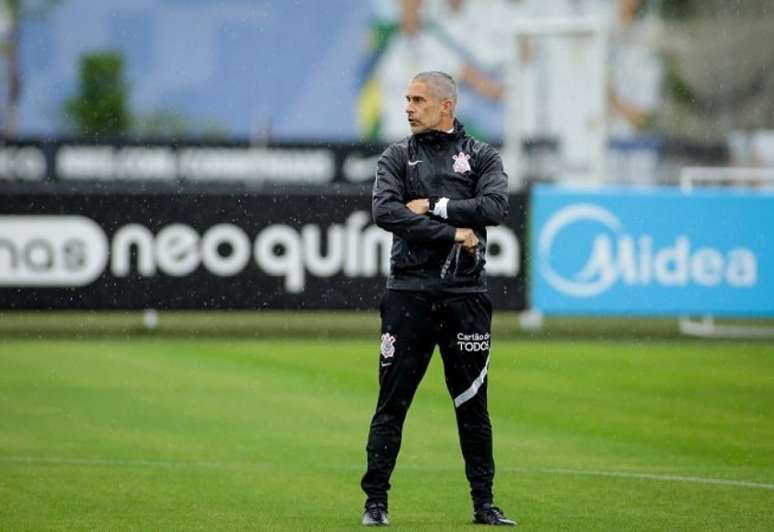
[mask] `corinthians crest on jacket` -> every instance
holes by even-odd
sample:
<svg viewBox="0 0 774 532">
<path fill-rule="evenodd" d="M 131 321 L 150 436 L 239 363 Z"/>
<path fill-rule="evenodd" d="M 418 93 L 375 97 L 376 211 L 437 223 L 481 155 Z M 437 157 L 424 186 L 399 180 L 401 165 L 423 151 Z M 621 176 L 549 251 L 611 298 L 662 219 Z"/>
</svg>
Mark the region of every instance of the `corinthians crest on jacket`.
<svg viewBox="0 0 774 532">
<path fill-rule="evenodd" d="M 453 169 L 456 173 L 464 174 L 466 172 L 471 171 L 469 160 L 471 156 L 461 151 L 459 154 L 452 156 L 454 160 Z"/>
</svg>

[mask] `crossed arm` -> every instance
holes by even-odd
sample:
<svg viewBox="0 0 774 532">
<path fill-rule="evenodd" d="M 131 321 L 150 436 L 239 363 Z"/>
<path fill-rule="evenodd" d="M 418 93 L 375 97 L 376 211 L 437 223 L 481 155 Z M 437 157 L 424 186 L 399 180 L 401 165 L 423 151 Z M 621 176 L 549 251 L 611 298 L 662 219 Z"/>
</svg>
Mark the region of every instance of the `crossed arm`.
<svg viewBox="0 0 774 532">
<path fill-rule="evenodd" d="M 474 231 L 470 228 L 457 227 L 455 231 L 455 242 L 459 243 L 467 252 L 474 252 L 479 242 L 479 240 Z M 414 199 L 405 205 L 412 212 L 418 215 L 427 215 L 429 212 L 430 202 L 428 198 Z"/>
<path fill-rule="evenodd" d="M 500 157 L 493 149 L 488 148 L 486 152 L 481 154 L 480 175 L 477 183 L 474 197 L 466 199 L 456 199 L 440 198 L 435 201 L 436 206 L 434 210 L 430 211 L 431 202 L 429 198 L 418 198 L 407 203 L 406 207 L 414 213 L 420 215 L 433 214 L 443 219 L 454 226 L 475 227 L 490 225 L 497 225 L 505 219 L 509 212 L 509 207 L 507 199 L 507 177 L 504 173 Z M 467 245 L 463 244 L 464 249 L 468 249 Z"/>
<path fill-rule="evenodd" d="M 464 199 L 441 199 L 444 208 L 437 212 L 429 212 L 430 202 L 428 198 L 415 199 L 404 204 L 405 190 L 398 163 L 399 155 L 389 151 L 378 161 L 373 196 L 373 213 L 376 224 L 408 241 L 453 241 L 462 245 L 463 249 L 473 252 L 478 244 L 478 239 L 472 228 L 500 224 L 509 213 L 507 197 L 507 179 L 499 156 L 494 149 L 488 148 L 480 154 L 479 173 L 473 198 Z"/>
</svg>

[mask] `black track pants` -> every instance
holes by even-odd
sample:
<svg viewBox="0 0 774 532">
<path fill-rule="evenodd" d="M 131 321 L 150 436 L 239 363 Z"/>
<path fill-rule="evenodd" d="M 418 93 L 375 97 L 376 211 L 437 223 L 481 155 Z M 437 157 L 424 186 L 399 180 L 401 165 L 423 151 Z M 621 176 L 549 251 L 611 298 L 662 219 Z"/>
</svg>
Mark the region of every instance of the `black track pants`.
<svg viewBox="0 0 774 532">
<path fill-rule="evenodd" d="M 400 447 L 403 424 L 414 394 L 427 368 L 435 346 L 439 346 L 444 366 L 446 384 L 454 403 L 461 447 L 474 506 L 492 501 L 492 485 L 494 474 L 494 463 L 492 453 L 492 431 L 487 409 L 486 378 L 488 367 L 492 308 L 488 297 L 485 293 L 457 294 L 432 294 L 421 292 L 387 290 L 381 302 L 382 341 L 379 359 L 379 395 L 376 410 L 371 423 L 367 447 L 367 470 L 361 484 L 369 502 L 386 502 L 390 479 Z"/>
</svg>

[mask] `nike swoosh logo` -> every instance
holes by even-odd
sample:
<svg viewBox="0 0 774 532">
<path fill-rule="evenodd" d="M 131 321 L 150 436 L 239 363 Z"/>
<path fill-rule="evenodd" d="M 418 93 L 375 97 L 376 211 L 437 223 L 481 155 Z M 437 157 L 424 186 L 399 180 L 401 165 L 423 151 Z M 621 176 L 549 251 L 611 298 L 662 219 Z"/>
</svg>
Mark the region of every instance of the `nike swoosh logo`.
<svg viewBox="0 0 774 532">
<path fill-rule="evenodd" d="M 420 160 L 416 160 L 418 161 L 408 161 L 408 165 L 413 167 L 414 166 L 424 161 Z"/>
<path fill-rule="evenodd" d="M 381 367 L 387 367 L 392 365 L 391 361 L 390 363 L 381 363 Z"/>
</svg>

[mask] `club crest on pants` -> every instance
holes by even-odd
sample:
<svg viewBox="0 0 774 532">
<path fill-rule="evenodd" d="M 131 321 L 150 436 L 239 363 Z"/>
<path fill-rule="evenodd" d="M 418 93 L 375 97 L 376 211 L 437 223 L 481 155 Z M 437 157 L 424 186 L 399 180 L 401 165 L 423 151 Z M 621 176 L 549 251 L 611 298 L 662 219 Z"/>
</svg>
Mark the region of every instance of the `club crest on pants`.
<svg viewBox="0 0 774 532">
<path fill-rule="evenodd" d="M 394 344 L 396 340 L 394 336 L 389 333 L 386 333 L 381 336 L 381 347 L 380 349 L 382 357 L 386 359 L 392 358 L 394 356 L 395 350 Z"/>
</svg>

